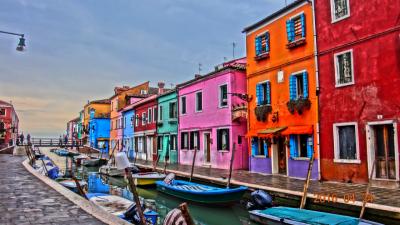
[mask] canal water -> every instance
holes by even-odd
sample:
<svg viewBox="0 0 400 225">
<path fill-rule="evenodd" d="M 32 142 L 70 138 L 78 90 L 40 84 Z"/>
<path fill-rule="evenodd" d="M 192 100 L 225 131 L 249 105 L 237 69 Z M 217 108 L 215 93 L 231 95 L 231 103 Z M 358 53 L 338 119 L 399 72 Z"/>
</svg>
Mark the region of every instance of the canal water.
<svg viewBox="0 0 400 225">
<path fill-rule="evenodd" d="M 256 223 L 250 221 L 248 213 L 243 205 L 239 202 L 230 206 L 212 206 L 199 204 L 191 202 L 187 202 L 189 207 L 190 212 L 196 224 L 203 225 L 255 225 Z M 88 192 L 101 192 L 121 196 L 128 199 L 133 200 L 132 193 L 127 189 L 127 185 L 123 178 L 108 177 L 108 176 L 98 174 L 98 167 L 82 167 L 84 166 L 76 168 L 76 176 L 82 178 L 88 182 Z M 155 201 L 156 210 L 159 214 L 158 224 L 162 224 L 162 222 L 169 211 L 179 206 L 184 200 L 173 197 L 159 192 L 153 187 L 148 188 L 138 188 L 139 195 L 146 200 L 150 199 Z M 49 149 L 40 150 L 47 155 L 59 166 L 61 170 L 65 170 L 65 157 L 61 157 L 49 151 Z"/>
</svg>

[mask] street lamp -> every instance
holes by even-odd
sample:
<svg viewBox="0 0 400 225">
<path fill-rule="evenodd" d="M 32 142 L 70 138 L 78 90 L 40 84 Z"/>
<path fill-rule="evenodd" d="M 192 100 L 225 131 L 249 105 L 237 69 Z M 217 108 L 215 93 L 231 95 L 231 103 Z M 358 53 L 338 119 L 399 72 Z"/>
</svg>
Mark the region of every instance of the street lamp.
<svg viewBox="0 0 400 225">
<path fill-rule="evenodd" d="M 8 34 L 18 36 L 20 36 L 18 46 L 17 44 L 16 50 L 19 51 L 24 51 L 25 47 L 26 47 L 25 42 L 24 34 L 14 33 L 12 32 L 0 31 L 0 33 Z"/>
</svg>

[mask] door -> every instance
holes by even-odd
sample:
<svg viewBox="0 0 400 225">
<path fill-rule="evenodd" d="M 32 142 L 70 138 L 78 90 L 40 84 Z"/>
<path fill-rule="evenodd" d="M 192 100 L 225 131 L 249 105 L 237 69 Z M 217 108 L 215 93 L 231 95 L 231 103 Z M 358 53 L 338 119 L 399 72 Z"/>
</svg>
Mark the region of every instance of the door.
<svg viewBox="0 0 400 225">
<path fill-rule="evenodd" d="M 396 179 L 396 173 L 395 150 L 395 141 L 394 128 L 393 124 L 384 124 L 382 125 L 376 125 L 372 126 L 374 137 L 373 141 L 375 156 L 376 163 L 375 168 L 376 175 L 375 177 L 379 179 Z"/>
<path fill-rule="evenodd" d="M 146 136 L 146 160 L 152 161 L 153 157 L 153 138 L 150 136 Z"/>
<path fill-rule="evenodd" d="M 210 150 L 211 146 L 210 139 L 210 133 L 204 133 L 204 152 L 205 160 L 205 164 L 209 164 L 210 162 L 210 157 L 211 159 L 210 153 L 211 155 Z"/>
<path fill-rule="evenodd" d="M 279 137 L 278 140 L 278 173 L 283 175 L 287 175 L 286 160 L 286 147 L 285 142 L 283 137 Z"/>
</svg>

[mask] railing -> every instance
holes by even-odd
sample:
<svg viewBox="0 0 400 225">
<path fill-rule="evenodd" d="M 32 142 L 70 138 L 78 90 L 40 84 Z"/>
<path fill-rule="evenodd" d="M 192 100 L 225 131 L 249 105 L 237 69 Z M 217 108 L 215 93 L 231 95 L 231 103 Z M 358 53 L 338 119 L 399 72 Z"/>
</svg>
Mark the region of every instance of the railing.
<svg viewBox="0 0 400 225">
<path fill-rule="evenodd" d="M 21 140 L 17 140 L 17 145 L 21 146 L 32 145 L 46 147 L 70 147 L 83 146 L 83 144 L 82 140 L 71 139 L 65 140 L 66 139 L 50 138 L 32 138 L 30 141 L 26 140 L 25 139 L 22 143 Z"/>
</svg>

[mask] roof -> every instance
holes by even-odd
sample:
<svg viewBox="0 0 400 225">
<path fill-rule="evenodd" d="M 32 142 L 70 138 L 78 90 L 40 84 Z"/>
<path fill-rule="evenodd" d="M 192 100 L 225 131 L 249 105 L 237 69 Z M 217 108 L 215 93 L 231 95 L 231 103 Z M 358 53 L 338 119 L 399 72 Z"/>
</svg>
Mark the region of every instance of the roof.
<svg viewBox="0 0 400 225">
<path fill-rule="evenodd" d="M 119 87 L 115 87 L 114 90 L 114 95 L 113 95 L 109 98 L 110 100 L 123 92 L 130 90 L 134 88 L 137 88 L 138 86 L 145 85 L 147 83 L 149 83 L 149 81 L 145 81 L 147 82 L 144 82 L 138 85 L 131 87 L 127 86 Z"/>
<path fill-rule="evenodd" d="M 77 122 L 81 119 L 78 117 L 77 117 L 69 121 L 68 122 L 68 123 L 73 122 Z"/>
<path fill-rule="evenodd" d="M 111 102 L 111 100 L 109 99 L 102 99 L 98 100 L 95 100 L 91 101 L 84 106 L 88 106 L 90 104 L 110 104 Z"/>
<path fill-rule="evenodd" d="M 146 103 L 153 100 L 157 99 L 158 95 L 152 95 L 148 97 L 138 101 L 132 104 L 127 106 L 120 111 L 125 112 L 131 110 L 136 107 Z"/>
<path fill-rule="evenodd" d="M 309 2 L 309 0 L 297 0 L 292 3 L 281 9 L 271 14 L 265 18 L 243 29 L 242 33 L 247 33 L 261 26 L 266 23 L 267 23 L 271 21 L 277 17 L 297 7 L 305 2 Z"/>
<path fill-rule="evenodd" d="M 167 91 L 163 90 L 165 91 L 161 94 L 160 94 L 157 96 L 158 98 L 164 96 L 168 95 L 172 93 L 176 92 L 176 88 L 172 88 L 174 89 L 168 89 Z"/>
<path fill-rule="evenodd" d="M 183 83 L 176 85 L 177 89 L 181 88 L 196 82 L 207 79 L 223 71 L 230 70 L 246 70 L 246 64 L 241 62 L 235 63 L 235 61 L 239 61 L 243 59 L 244 58 L 240 58 L 240 59 L 230 61 L 221 65 L 221 67 L 217 66 L 216 67 L 215 71 L 213 71 L 207 74 L 203 75 L 196 75 L 194 79 L 189 80 Z"/>
<path fill-rule="evenodd" d="M 13 107 L 13 105 L 8 102 L 7 102 L 0 100 L 0 105 L 8 106 L 9 107 Z"/>
</svg>

